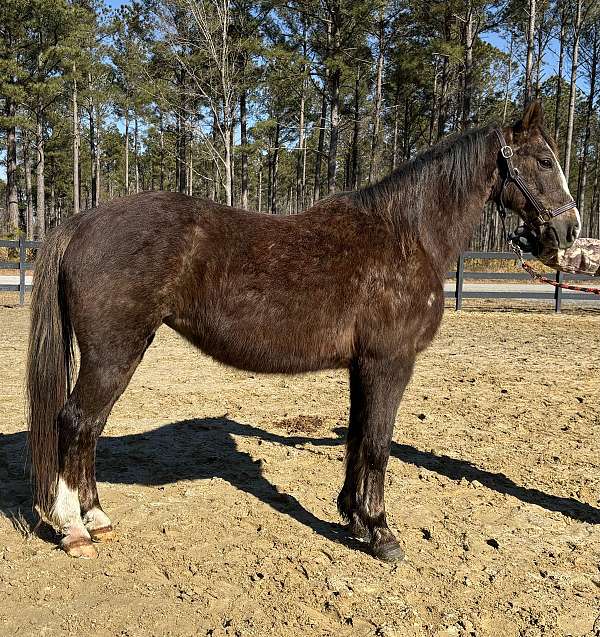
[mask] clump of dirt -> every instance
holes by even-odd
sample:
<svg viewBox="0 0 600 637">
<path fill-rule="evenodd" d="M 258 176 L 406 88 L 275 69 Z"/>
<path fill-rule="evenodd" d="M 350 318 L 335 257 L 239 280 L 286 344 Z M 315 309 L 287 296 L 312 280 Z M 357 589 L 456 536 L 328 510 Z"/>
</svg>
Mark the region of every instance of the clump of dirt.
<svg viewBox="0 0 600 637">
<path fill-rule="evenodd" d="M 281 420 L 273 423 L 274 427 L 285 430 L 289 433 L 313 433 L 323 429 L 324 427 L 324 419 L 318 416 L 302 415 L 298 415 L 298 416 Z"/>
</svg>

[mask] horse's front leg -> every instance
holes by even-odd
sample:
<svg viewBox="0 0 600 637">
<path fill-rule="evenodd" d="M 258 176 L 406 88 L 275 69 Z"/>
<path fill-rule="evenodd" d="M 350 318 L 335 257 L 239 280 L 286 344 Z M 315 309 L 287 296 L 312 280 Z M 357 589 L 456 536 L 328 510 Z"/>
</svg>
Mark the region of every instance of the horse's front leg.
<svg viewBox="0 0 600 637">
<path fill-rule="evenodd" d="M 376 557 L 388 561 L 402 559 L 403 553 L 394 535 L 387 525 L 384 498 L 384 482 L 395 418 L 401 398 L 412 374 L 414 359 L 384 360 L 369 358 L 358 358 L 350 367 L 350 397 L 351 403 L 346 455 L 346 475 L 343 488 L 338 498 L 338 507 L 342 516 L 349 520 L 351 532 L 369 539 L 373 553 Z"/>
</svg>

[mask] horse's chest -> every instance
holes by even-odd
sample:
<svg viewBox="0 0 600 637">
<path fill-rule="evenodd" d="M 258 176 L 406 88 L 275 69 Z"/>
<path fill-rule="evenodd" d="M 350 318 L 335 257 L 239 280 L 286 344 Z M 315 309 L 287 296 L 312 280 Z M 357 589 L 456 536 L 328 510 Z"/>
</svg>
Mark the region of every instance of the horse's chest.
<svg viewBox="0 0 600 637">
<path fill-rule="evenodd" d="M 368 328 L 394 351 L 420 352 L 428 346 L 435 335 L 440 324 L 444 307 L 443 287 L 435 280 L 420 280 L 418 284 L 412 280 L 404 279 L 387 286 L 381 293 L 373 296 L 369 308 Z"/>
<path fill-rule="evenodd" d="M 438 329 L 443 315 L 444 305 L 444 297 L 443 288 L 437 291 L 432 290 L 427 297 L 422 314 L 422 319 L 417 329 L 415 336 L 415 348 L 417 352 L 423 351 L 430 344 Z"/>
</svg>

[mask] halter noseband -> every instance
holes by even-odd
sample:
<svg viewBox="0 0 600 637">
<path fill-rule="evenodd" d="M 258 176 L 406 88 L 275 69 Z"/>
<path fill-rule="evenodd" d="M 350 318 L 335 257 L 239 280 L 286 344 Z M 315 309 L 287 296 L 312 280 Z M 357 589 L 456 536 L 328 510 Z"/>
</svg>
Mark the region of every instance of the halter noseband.
<svg viewBox="0 0 600 637">
<path fill-rule="evenodd" d="M 547 209 L 531 191 L 512 162 L 512 158 L 514 154 L 512 147 L 508 145 L 501 130 L 495 129 L 496 136 L 497 136 L 501 147 L 499 152 L 505 163 L 505 172 L 497 203 L 498 211 L 503 220 L 506 215 L 506 208 L 503 198 L 504 190 L 508 182 L 513 182 L 536 211 L 538 214 L 538 220 L 540 225 L 547 223 L 555 217 L 577 206 L 573 199 L 560 207 L 553 210 Z"/>
</svg>

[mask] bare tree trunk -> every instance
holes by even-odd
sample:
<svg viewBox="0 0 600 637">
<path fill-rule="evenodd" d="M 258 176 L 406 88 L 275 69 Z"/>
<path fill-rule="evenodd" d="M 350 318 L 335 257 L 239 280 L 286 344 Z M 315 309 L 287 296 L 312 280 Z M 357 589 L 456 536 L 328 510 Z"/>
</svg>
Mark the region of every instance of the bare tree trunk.
<svg viewBox="0 0 600 637">
<path fill-rule="evenodd" d="M 537 0 L 529 0 L 529 16 L 527 34 L 527 52 L 525 74 L 524 103 L 528 103 L 532 98 L 532 84 L 533 58 L 535 42 L 536 1 Z"/>
<path fill-rule="evenodd" d="M 97 185 L 96 160 L 96 150 L 95 114 L 94 110 L 92 80 L 91 72 L 88 72 L 88 80 L 89 98 L 87 108 L 88 108 L 89 124 L 90 167 L 91 185 L 91 206 L 94 207 L 97 205 L 96 200 Z"/>
<path fill-rule="evenodd" d="M 232 207 L 235 203 L 235 155 L 234 132 L 235 121 L 232 118 L 231 123 L 229 130 L 230 148 L 230 181 L 231 203 Z"/>
<path fill-rule="evenodd" d="M 544 39 L 545 13 L 543 8 L 542 8 L 539 25 L 537 31 L 537 43 L 536 66 L 535 98 L 539 100 L 541 93 L 541 71 L 544 47 Z"/>
<path fill-rule="evenodd" d="M 554 126 L 554 137 L 557 142 L 559 141 L 560 131 L 560 109 L 562 93 L 562 78 L 564 62 L 564 55 L 567 27 L 567 20 L 568 12 L 566 2 L 561 12 L 560 22 L 559 57 L 557 73 L 557 83 L 555 103 Z"/>
<path fill-rule="evenodd" d="M 330 89 L 331 99 L 330 122 L 330 137 L 328 163 L 327 185 L 328 193 L 332 193 L 336 191 L 337 158 L 339 134 L 339 107 L 341 71 L 336 68 L 331 75 L 331 85 Z"/>
<path fill-rule="evenodd" d="M 585 195 L 587 176 L 587 169 L 591 131 L 591 121 L 593 113 L 596 90 L 596 83 L 598 60 L 598 28 L 594 26 L 592 49 L 592 53 L 590 63 L 591 68 L 589 93 L 587 103 L 584 139 L 582 147 L 582 155 L 579 170 L 578 186 L 576 199 L 582 222 L 585 217 L 584 213 L 585 209 Z"/>
<path fill-rule="evenodd" d="M 37 238 L 42 241 L 45 237 L 45 159 L 43 129 L 42 114 L 38 111 L 37 118 L 36 149 L 37 151 L 36 176 L 37 180 L 36 188 Z"/>
<path fill-rule="evenodd" d="M 245 88 L 241 91 L 240 100 L 240 139 L 242 147 L 241 152 L 241 205 L 243 209 L 248 209 L 248 163 L 247 146 L 248 142 L 247 133 L 247 110 L 246 101 L 247 97 Z"/>
<path fill-rule="evenodd" d="M 188 174 L 187 179 L 188 189 L 187 193 L 189 196 L 193 196 L 193 147 L 190 143 L 189 155 L 189 159 Z"/>
<path fill-rule="evenodd" d="M 134 112 L 134 148 L 135 188 L 135 192 L 138 193 L 140 192 L 140 181 L 139 158 L 139 148 L 138 125 L 138 117 L 136 112 Z"/>
<path fill-rule="evenodd" d="M 410 159 L 410 128 L 409 124 L 410 120 L 410 98 L 408 95 L 405 97 L 404 110 L 403 139 L 403 156 L 406 160 Z"/>
<path fill-rule="evenodd" d="M 8 96 L 5 100 L 5 113 L 8 122 L 7 135 L 6 170 L 7 177 L 6 194 L 6 201 L 8 216 L 8 230 L 12 233 L 17 231 L 19 226 L 19 213 L 18 200 L 17 177 L 17 152 L 15 119 L 16 113 L 16 102 Z"/>
<path fill-rule="evenodd" d="M 159 136 L 160 158 L 160 170 L 159 187 L 161 191 L 164 190 L 164 157 L 165 153 L 164 148 L 164 134 L 163 115 L 161 111 L 159 121 Z"/>
<path fill-rule="evenodd" d="M 23 146 L 25 170 L 26 209 L 26 231 L 28 240 L 33 240 L 34 236 L 34 214 L 33 205 L 32 182 L 32 171 L 31 150 L 29 145 L 29 141 L 23 134 Z"/>
<path fill-rule="evenodd" d="M 473 11 L 472 0 L 467 0 L 467 12 L 465 22 L 465 63 L 461 123 L 463 131 L 468 128 L 470 121 L 473 84 L 473 44 L 474 40 L 473 17 Z"/>
<path fill-rule="evenodd" d="M 433 141 L 433 134 L 436 127 L 436 118 L 438 103 L 438 58 L 434 56 L 433 69 L 433 83 L 429 122 L 428 145 L 432 145 Z"/>
<path fill-rule="evenodd" d="M 358 150 L 360 131 L 359 106 L 360 108 L 360 76 L 359 67 L 357 66 L 356 70 L 354 100 L 354 121 L 352 142 L 351 149 L 351 168 L 349 178 L 349 187 L 353 189 L 358 189 Z M 372 168 L 373 154 L 371 156 L 370 168 L 369 181 L 372 176 Z M 373 152 L 373 145 L 372 147 L 372 154 Z"/>
<path fill-rule="evenodd" d="M 49 210 L 49 221 L 50 227 L 54 227 L 56 224 L 56 220 L 55 216 L 56 212 L 56 207 L 55 190 L 54 181 L 53 178 L 50 187 Z M 54 170 L 52 170 L 51 173 L 54 174 Z"/>
<path fill-rule="evenodd" d="M 219 181 L 220 177 L 219 172 L 219 166 L 218 162 L 213 159 L 212 163 L 213 171 L 212 192 L 210 198 L 214 201 L 218 201 L 219 195 Z M 217 116 L 215 112 L 213 112 L 212 137 L 212 145 L 216 146 L 217 141 L 218 129 L 218 125 Z"/>
<path fill-rule="evenodd" d="M 592 188 L 592 200 L 590 208 L 590 215 L 591 219 L 590 226 L 591 227 L 590 236 L 600 238 L 600 164 L 600 131 L 596 135 L 595 151 L 596 159 L 594 173 L 594 182 Z"/>
<path fill-rule="evenodd" d="M 303 65 L 302 72 L 302 82 L 299 112 L 298 139 L 298 150 L 296 166 L 296 199 L 295 208 L 296 212 L 300 211 L 304 206 L 304 196 L 306 169 L 306 154 L 304 129 L 305 125 L 306 73 L 306 69 Z"/>
<path fill-rule="evenodd" d="M 383 11 L 381 9 L 379 17 L 378 44 L 378 54 L 376 70 L 375 96 L 373 112 L 373 117 L 371 147 L 369 165 L 368 182 L 372 183 L 374 167 L 379 146 L 380 138 L 381 103 L 382 101 L 382 83 L 384 55 L 385 25 Z M 358 67 L 357 69 L 357 78 L 358 76 Z M 354 91 L 358 90 L 357 86 Z"/>
<path fill-rule="evenodd" d="M 297 167 L 296 202 L 296 213 L 305 208 L 306 172 L 306 164 L 307 156 L 305 132 L 305 124 L 306 94 L 308 81 L 307 70 L 307 64 L 302 64 L 302 77 L 301 96 L 299 112 L 299 124 L 298 133 L 299 143 Z M 307 29 L 305 21 L 303 19 L 303 59 L 306 59 L 308 46 L 307 37 Z"/>
<path fill-rule="evenodd" d="M 125 165 L 124 169 L 125 185 L 125 193 L 127 196 L 130 192 L 129 177 L 129 112 L 128 107 L 125 112 L 125 137 L 124 141 L 125 145 Z"/>
<path fill-rule="evenodd" d="M 76 68 L 74 64 L 72 68 L 73 74 L 72 112 L 73 124 L 73 213 L 77 215 L 80 211 L 80 192 L 79 171 L 80 149 L 81 144 L 79 118 L 78 97 L 78 92 L 76 74 Z"/>
<path fill-rule="evenodd" d="M 182 185 L 181 170 L 182 172 L 181 151 L 182 142 L 181 139 L 181 115 L 179 109 L 177 109 L 176 120 L 175 143 L 175 189 L 177 192 L 181 192 Z"/>
<path fill-rule="evenodd" d="M 506 121 L 508 108 L 510 85 L 512 74 L 513 51 L 514 45 L 514 37 L 511 33 L 510 47 L 509 52 L 509 58 L 507 72 L 507 77 L 505 87 L 505 92 L 502 124 L 504 125 Z"/>
<path fill-rule="evenodd" d="M 96 104 L 95 108 L 96 114 L 96 121 L 95 132 L 96 136 L 95 141 L 95 188 L 93 192 L 94 207 L 97 207 L 100 203 L 101 177 L 101 164 L 100 160 L 101 154 L 100 140 L 101 134 L 101 126 L 99 106 Z"/>
<path fill-rule="evenodd" d="M 268 156 L 268 164 L 267 187 L 267 197 L 266 210 L 269 214 L 271 211 L 271 206 L 273 186 L 273 174 L 272 147 L 272 143 L 269 134 L 269 144 L 267 158 Z"/>
<path fill-rule="evenodd" d="M 263 169 L 262 162 L 259 166 L 258 176 L 257 197 L 257 204 L 258 212 L 261 213 L 262 211 L 262 181 Z"/>
<path fill-rule="evenodd" d="M 398 154 L 399 121 L 399 112 L 400 90 L 401 86 L 400 77 L 399 75 L 396 81 L 396 91 L 394 105 L 394 130 L 393 137 L 392 160 L 392 170 L 395 170 L 397 166 Z"/>
<path fill-rule="evenodd" d="M 449 59 L 445 56 L 442 63 L 441 82 L 440 90 L 439 91 L 437 127 L 437 140 L 441 139 L 445 133 L 446 124 L 448 119 L 448 114 L 447 110 L 448 106 L 448 89 L 450 78 Z"/>
<path fill-rule="evenodd" d="M 325 127 L 327 112 L 327 90 L 326 86 L 328 81 L 328 72 L 326 71 L 323 88 L 321 111 L 319 122 L 319 132 L 314 174 L 314 189 L 313 200 L 316 201 L 320 198 L 321 176 L 321 165 L 324 152 Z"/>
<path fill-rule="evenodd" d="M 578 69 L 579 46 L 581 27 L 582 0 L 577 0 L 576 5 L 576 13 L 574 27 L 574 33 L 571 70 L 571 77 L 569 99 L 569 108 L 567 126 L 567 134 L 566 138 L 563 164 L 565 177 L 569 181 L 570 172 L 573 131 L 575 110 L 576 94 L 577 89 L 576 84 Z"/>
<path fill-rule="evenodd" d="M 278 175 L 279 144 L 280 128 L 280 124 L 279 119 L 277 119 L 274 142 L 273 158 L 272 163 L 272 182 L 271 195 L 270 210 L 271 214 L 277 214 L 277 197 Z"/>
<path fill-rule="evenodd" d="M 232 125 L 226 116 L 223 126 L 223 140 L 225 151 L 225 184 L 226 205 L 231 206 L 233 205 L 232 181 L 232 158 L 231 135 L 231 130 L 228 126 Z"/>
</svg>

